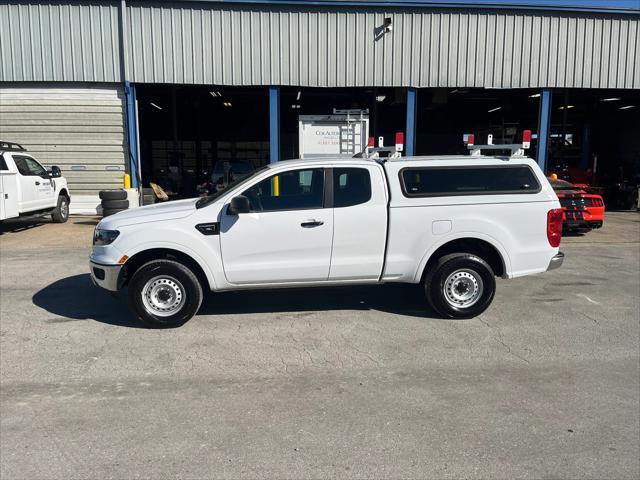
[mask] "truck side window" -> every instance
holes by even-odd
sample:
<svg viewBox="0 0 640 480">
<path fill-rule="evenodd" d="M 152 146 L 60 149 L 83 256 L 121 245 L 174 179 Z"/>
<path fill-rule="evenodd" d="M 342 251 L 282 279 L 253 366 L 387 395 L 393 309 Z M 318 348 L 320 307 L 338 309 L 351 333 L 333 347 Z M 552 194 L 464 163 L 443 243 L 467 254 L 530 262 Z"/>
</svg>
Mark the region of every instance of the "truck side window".
<svg viewBox="0 0 640 480">
<path fill-rule="evenodd" d="M 8 167 L 5 159 L 3 155 L 0 155 L 0 171 L 4 171 L 8 170 Z"/>
<path fill-rule="evenodd" d="M 371 199 L 371 182 L 369 170 L 362 168 L 333 168 L 333 175 L 334 201 L 334 208 L 342 207 L 346 207 L 365 203 Z"/>
<path fill-rule="evenodd" d="M 323 208 L 324 190 L 324 169 L 294 170 L 277 174 L 262 181 L 242 193 L 249 199 L 252 211 L 257 212 Z"/>
<path fill-rule="evenodd" d="M 502 194 L 519 194 L 536 193 L 540 191 L 541 187 L 533 171 L 527 165 L 518 165 L 512 166 L 506 165 L 504 166 L 449 167 L 424 167 L 406 168 L 400 171 L 402 189 L 405 196 L 410 197 Z"/>
<path fill-rule="evenodd" d="M 20 174 L 24 176 L 42 176 L 46 174 L 46 170 L 37 162 L 30 157 L 13 155 L 13 159 Z"/>
</svg>

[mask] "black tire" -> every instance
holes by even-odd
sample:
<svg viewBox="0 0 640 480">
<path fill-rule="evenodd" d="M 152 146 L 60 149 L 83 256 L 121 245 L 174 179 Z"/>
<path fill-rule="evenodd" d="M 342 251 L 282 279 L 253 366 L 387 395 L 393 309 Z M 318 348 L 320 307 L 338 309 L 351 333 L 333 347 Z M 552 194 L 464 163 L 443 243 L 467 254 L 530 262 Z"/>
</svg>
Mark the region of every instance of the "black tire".
<svg viewBox="0 0 640 480">
<path fill-rule="evenodd" d="M 117 209 L 121 210 L 124 209 L 128 209 L 129 205 L 129 201 L 127 200 L 104 200 L 100 203 L 103 209 L 108 209 L 112 210 Z"/>
<path fill-rule="evenodd" d="M 51 215 L 53 223 L 64 223 L 68 221 L 69 215 L 69 198 L 64 195 L 59 195 L 56 208 Z"/>
<path fill-rule="evenodd" d="M 103 208 L 102 212 L 102 216 L 105 217 L 115 214 L 122 211 L 127 210 L 125 209 L 105 209 Z"/>
<path fill-rule="evenodd" d="M 122 189 L 118 190 L 104 190 L 99 192 L 99 198 L 102 200 L 127 200 L 127 192 Z"/>
<path fill-rule="evenodd" d="M 495 294 L 495 275 L 488 263 L 478 256 L 467 253 L 453 253 L 442 257 L 431 267 L 425 279 L 424 285 L 427 300 L 434 310 L 445 318 L 465 319 L 474 317 L 484 312 L 490 306 Z M 455 305 L 458 298 L 454 295 L 467 292 L 455 288 L 455 278 L 450 278 L 449 287 L 445 285 L 450 276 L 455 274 L 459 275 L 458 285 L 462 288 L 477 290 L 478 294 L 477 299 L 467 306 L 462 303 Z"/>
<path fill-rule="evenodd" d="M 203 292 L 201 284 L 195 274 L 186 266 L 176 261 L 170 260 L 153 260 L 143 265 L 135 272 L 128 285 L 128 297 L 130 306 L 140 320 L 149 327 L 164 328 L 181 326 L 194 316 L 200 307 L 203 299 Z M 182 303 L 177 307 L 173 314 L 169 308 L 166 316 L 160 315 L 152 309 L 152 305 L 158 305 L 152 301 L 153 295 L 149 295 L 145 305 L 143 298 L 145 294 L 145 288 L 155 277 L 160 286 L 155 297 L 157 302 L 158 296 L 164 294 L 169 296 L 168 300 L 182 298 Z M 177 296 L 176 285 L 182 293 L 182 297 Z M 154 287 L 148 287 L 152 293 Z M 166 285 L 165 290 L 161 290 L 163 285 Z"/>
</svg>

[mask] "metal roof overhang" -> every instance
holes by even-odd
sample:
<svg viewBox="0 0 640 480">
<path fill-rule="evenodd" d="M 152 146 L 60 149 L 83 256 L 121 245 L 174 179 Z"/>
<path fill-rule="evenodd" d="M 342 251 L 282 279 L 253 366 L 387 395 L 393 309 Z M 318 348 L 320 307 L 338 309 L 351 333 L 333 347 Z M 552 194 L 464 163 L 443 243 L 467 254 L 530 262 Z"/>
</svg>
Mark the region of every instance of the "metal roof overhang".
<svg viewBox="0 0 640 480">
<path fill-rule="evenodd" d="M 616 13 L 640 15 L 640 0 L 537 0 L 533 1 L 523 0 L 476 0 L 472 2 L 463 0 L 168 0 L 159 3 L 191 2 L 206 3 L 241 4 L 284 5 L 315 6 L 343 6 L 377 8 L 404 7 L 423 8 L 438 8 L 473 9 L 477 10 L 488 9 L 541 10 L 550 11 L 605 13 Z"/>
</svg>

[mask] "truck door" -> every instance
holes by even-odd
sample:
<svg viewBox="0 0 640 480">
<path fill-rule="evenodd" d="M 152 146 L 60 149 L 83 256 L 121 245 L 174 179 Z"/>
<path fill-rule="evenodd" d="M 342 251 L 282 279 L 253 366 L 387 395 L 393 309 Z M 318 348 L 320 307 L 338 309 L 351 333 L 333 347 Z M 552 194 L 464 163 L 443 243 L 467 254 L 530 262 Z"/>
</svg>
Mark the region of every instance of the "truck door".
<svg viewBox="0 0 640 480">
<path fill-rule="evenodd" d="M 334 228 L 333 245 L 329 280 L 378 280 L 383 269 L 387 231 L 387 196 L 386 181 L 378 165 L 367 166 L 332 168 L 334 220 Z"/>
<path fill-rule="evenodd" d="M 333 210 L 325 207 L 325 170 L 321 168 L 297 168 L 271 176 L 246 189 L 242 194 L 250 200 L 251 212 L 237 215 L 228 215 L 225 208 L 221 217 L 220 236 L 224 272 L 228 281 L 235 284 L 254 284 L 326 281 L 329 274 L 333 229 Z"/>
<path fill-rule="evenodd" d="M 13 154 L 12 157 L 18 170 L 18 180 L 20 187 L 21 196 L 20 201 L 20 211 L 29 211 L 47 208 L 55 206 L 55 199 L 53 183 L 49 177 L 45 168 L 34 159 L 25 155 L 17 155 Z"/>
</svg>

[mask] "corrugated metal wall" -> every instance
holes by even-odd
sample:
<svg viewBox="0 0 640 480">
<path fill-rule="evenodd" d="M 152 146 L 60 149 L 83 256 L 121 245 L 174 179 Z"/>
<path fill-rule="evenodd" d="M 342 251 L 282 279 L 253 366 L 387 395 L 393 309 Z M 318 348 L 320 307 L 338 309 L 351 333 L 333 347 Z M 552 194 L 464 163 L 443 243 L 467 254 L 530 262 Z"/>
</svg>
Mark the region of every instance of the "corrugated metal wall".
<svg viewBox="0 0 640 480">
<path fill-rule="evenodd" d="M 118 7 L 116 2 L 105 2 L 81 4 L 52 3 L 21 4 L 0 3 L 0 81 L 81 81 L 112 82 L 121 81 L 120 63 Z"/>
<path fill-rule="evenodd" d="M 109 86 L 90 88 L 65 88 L 59 84 L 49 84 L 31 88 L 0 88 L 0 139 L 21 143 L 42 163 L 48 166 L 59 165 L 69 183 L 73 195 L 95 195 L 100 189 L 122 188 L 126 156 L 126 142 L 124 130 L 124 97 L 122 89 Z"/>
<path fill-rule="evenodd" d="M 407 10 L 379 12 L 340 8 L 336 9 L 271 7 L 193 6 L 174 8 L 139 4 L 127 7 L 127 76 L 134 82 L 153 82 L 241 85 L 366 86 L 467 87 L 495 87 L 499 88 L 550 87 L 640 88 L 640 16 L 599 16 L 583 14 L 549 14 L 510 12 L 503 13 Z M 393 32 L 381 35 L 380 28 L 386 16 L 393 19 Z"/>
<path fill-rule="evenodd" d="M 530 12 L 518 11 L 394 9 L 386 11 L 363 7 L 336 7 L 232 4 L 127 2 L 123 20 L 126 73 L 120 72 L 118 1 L 69 3 L 9 2 L 0 4 L 0 81 L 123 81 L 169 83 L 241 85 L 476 87 L 535 87 L 640 88 L 640 15 Z M 393 32 L 381 35 L 380 29 L 386 16 L 393 18 Z"/>
</svg>

